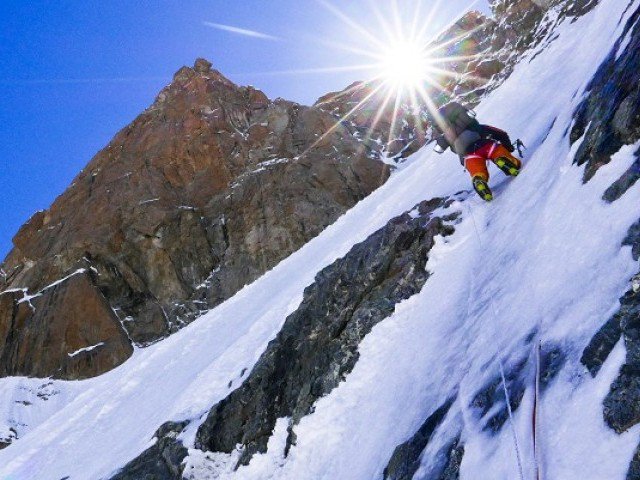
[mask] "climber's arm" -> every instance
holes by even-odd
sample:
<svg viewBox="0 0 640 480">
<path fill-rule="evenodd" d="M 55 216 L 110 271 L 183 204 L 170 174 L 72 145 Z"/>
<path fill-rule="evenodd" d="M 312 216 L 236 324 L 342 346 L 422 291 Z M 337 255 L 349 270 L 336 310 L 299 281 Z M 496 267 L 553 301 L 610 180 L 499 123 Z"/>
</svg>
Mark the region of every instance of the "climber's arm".
<svg viewBox="0 0 640 480">
<path fill-rule="evenodd" d="M 448 149 L 446 148 L 450 148 L 450 145 L 443 134 L 442 134 L 435 138 L 436 145 L 433 149 L 438 153 L 442 153 Z"/>
<path fill-rule="evenodd" d="M 483 135 L 501 143 L 512 153 L 515 149 L 512 143 L 508 134 L 504 131 L 495 127 L 488 125 L 481 125 Z"/>
</svg>

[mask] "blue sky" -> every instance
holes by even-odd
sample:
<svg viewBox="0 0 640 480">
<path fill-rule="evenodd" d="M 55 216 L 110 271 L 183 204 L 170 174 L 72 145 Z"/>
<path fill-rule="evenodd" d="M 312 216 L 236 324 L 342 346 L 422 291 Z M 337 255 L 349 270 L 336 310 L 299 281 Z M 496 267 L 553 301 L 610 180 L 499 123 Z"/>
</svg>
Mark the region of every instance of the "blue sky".
<svg viewBox="0 0 640 480">
<path fill-rule="evenodd" d="M 37 210 L 47 208 L 91 158 L 119 130 L 151 103 L 158 92 L 182 65 L 192 65 L 195 58 L 202 56 L 236 83 L 255 85 L 272 98 L 281 97 L 308 104 L 327 92 L 341 89 L 353 81 L 366 78 L 369 73 L 361 71 L 285 74 L 276 72 L 357 65 L 371 60 L 348 50 L 352 46 L 374 49 L 373 45 L 347 25 L 318 0 L 107 0 L 75 0 L 45 1 L 1 0 L 0 5 L 0 223 L 0 259 L 11 249 L 11 239 L 19 227 Z M 404 24 L 415 17 L 419 24 L 427 20 L 429 11 L 435 8 L 435 13 L 425 26 L 434 34 L 471 5 L 469 0 L 446 0 L 438 5 L 432 0 L 398 0 Z M 383 18 L 391 18 L 390 0 L 353 0 L 334 3 L 348 16 L 379 35 L 373 6 L 379 9 Z M 251 36 L 217 28 L 211 24 L 221 24 L 258 32 L 274 38 Z M 487 11 L 486 0 L 481 0 L 472 7 Z M 417 3 L 422 4 L 419 15 L 415 15 Z"/>
</svg>

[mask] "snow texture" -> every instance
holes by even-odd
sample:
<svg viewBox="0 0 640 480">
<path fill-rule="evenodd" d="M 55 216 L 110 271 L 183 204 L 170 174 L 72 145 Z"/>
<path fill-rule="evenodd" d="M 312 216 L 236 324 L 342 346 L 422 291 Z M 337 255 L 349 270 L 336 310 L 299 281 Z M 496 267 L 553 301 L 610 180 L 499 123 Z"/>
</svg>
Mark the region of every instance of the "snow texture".
<svg viewBox="0 0 640 480">
<path fill-rule="evenodd" d="M 105 344 L 103 343 L 105 342 L 98 342 L 100 343 L 94 345 L 82 348 L 79 349 L 73 352 L 69 353 L 68 354 L 69 357 L 73 357 L 81 353 L 91 351 Z"/>
<path fill-rule="evenodd" d="M 585 86 L 621 34 L 627 1 L 603 0 L 590 14 L 558 26 L 560 36 L 534 58 L 534 51 L 517 66 L 511 77 L 476 108 L 479 120 L 504 128 L 530 146 L 521 176 L 507 180 L 494 168 L 491 180 L 497 199 L 489 205 L 472 196 L 457 205 L 464 215 L 453 236 L 438 240 L 426 264 L 432 275 L 421 292 L 398 305 L 394 314 L 376 326 L 360 345 L 360 359 L 344 383 L 317 402 L 315 410 L 296 427 L 297 442 L 285 459 L 286 418 L 279 421 L 265 454 L 256 455 L 250 464 L 233 472 L 234 456 L 194 451 L 195 432 L 211 407 L 239 385 L 291 312 L 298 308 L 304 287 L 312 283 L 315 274 L 386 223 L 388 219 L 410 209 L 421 200 L 469 189 L 469 180 L 452 153 L 440 156 L 423 149 L 403 163 L 386 183 L 304 247 L 220 306 L 162 342 L 136 351 L 130 361 L 99 377 L 76 382 L 17 378 L 0 379 L 0 433 L 15 425 L 19 439 L 0 453 L 0 479 L 105 479 L 154 443 L 153 432 L 166 420 L 192 420 L 181 437 L 190 452 L 184 476 L 196 479 L 322 479 L 361 480 L 379 478 L 395 447 L 410 438 L 427 416 L 457 391 L 458 398 L 430 443 L 418 474 L 428 472 L 436 452 L 460 432 L 465 448 L 460 478 L 518 479 L 511 429 L 503 428 L 494 436 L 487 435 L 467 407 L 482 386 L 499 374 L 500 361 L 508 368 L 528 353 L 522 339 L 537 330 L 540 341 L 560 344 L 568 357 L 565 366 L 541 398 L 539 438 L 544 479 L 624 479 L 640 434 L 637 426 L 619 436 L 604 425 L 601 402 L 625 357 L 624 344 L 618 344 L 594 380 L 579 362 L 581 352 L 600 325 L 616 310 L 618 297 L 628 288 L 627 280 L 638 270 L 628 247 L 619 247 L 630 225 L 637 220 L 640 201 L 640 183 L 610 205 L 601 199 L 603 191 L 631 166 L 638 145 L 625 147 L 584 186 L 581 168 L 571 162 L 579 143 L 568 145 L 573 112 L 585 95 Z M 532 478 L 531 429 L 532 393 L 530 387 L 514 417 L 526 478 Z M 50 394 L 46 401 L 37 394 L 45 384 Z"/>
<path fill-rule="evenodd" d="M 18 288 L 8 289 L 1 292 L 0 291 L 0 295 L 7 293 L 23 291 L 23 298 L 17 303 L 31 303 L 30 301 L 35 298 L 40 297 L 45 291 L 65 282 L 67 280 L 76 275 L 81 274 L 86 272 L 86 269 L 80 268 L 68 275 L 44 287 L 39 291 L 35 294 L 29 295 L 27 289 L 23 288 Z"/>
</svg>

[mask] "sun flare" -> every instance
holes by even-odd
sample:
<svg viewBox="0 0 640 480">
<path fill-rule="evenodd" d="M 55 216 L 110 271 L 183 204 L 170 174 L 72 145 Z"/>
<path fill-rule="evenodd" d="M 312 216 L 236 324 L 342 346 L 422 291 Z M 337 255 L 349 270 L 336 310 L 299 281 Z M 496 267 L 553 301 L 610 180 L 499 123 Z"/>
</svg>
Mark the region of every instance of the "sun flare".
<svg viewBox="0 0 640 480">
<path fill-rule="evenodd" d="M 426 136 L 430 120 L 438 117 L 438 106 L 446 102 L 451 96 L 450 82 L 458 76 L 454 67 L 458 62 L 472 60 L 476 55 L 465 50 L 450 48 L 459 40 L 472 34 L 480 25 L 460 32 L 449 38 L 441 39 L 441 35 L 463 16 L 478 0 L 472 0 L 468 6 L 446 24 L 438 24 L 439 5 L 444 0 L 415 0 L 401 3 L 397 0 L 386 3 L 387 7 L 384 11 L 376 0 L 370 0 L 370 10 L 374 20 L 348 14 L 329 0 L 316 0 L 337 18 L 343 29 L 336 35 L 323 38 L 318 42 L 328 49 L 349 54 L 361 60 L 351 65 L 331 66 L 307 70 L 276 72 L 282 74 L 341 73 L 349 71 L 356 72 L 364 77 L 362 82 L 356 82 L 345 91 L 335 92 L 335 98 L 353 91 L 365 92 L 364 96 L 354 95 L 354 101 L 348 103 L 350 110 L 341 115 L 333 125 L 302 154 L 312 150 L 336 130 L 356 116 L 364 120 L 367 130 L 365 141 L 370 140 L 380 124 L 386 131 L 386 139 L 380 138 L 374 140 L 391 145 L 397 138 L 398 132 L 407 126 L 409 121 L 414 125 L 419 136 Z"/>
<path fill-rule="evenodd" d="M 425 82 L 428 76 L 428 71 L 427 67 L 428 61 L 427 48 L 423 45 L 416 41 L 404 40 L 393 43 L 383 52 L 381 60 L 381 68 L 380 77 L 394 87 L 398 89 L 417 89 Z"/>
</svg>

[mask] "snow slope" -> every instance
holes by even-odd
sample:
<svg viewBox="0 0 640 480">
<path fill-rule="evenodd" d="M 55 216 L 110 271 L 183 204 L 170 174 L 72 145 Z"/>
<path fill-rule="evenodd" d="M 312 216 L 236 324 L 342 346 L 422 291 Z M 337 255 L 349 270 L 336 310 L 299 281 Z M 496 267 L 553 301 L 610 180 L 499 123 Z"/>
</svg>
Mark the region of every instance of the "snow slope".
<svg viewBox="0 0 640 480">
<path fill-rule="evenodd" d="M 510 181 L 493 171 L 496 201 L 486 205 L 473 196 L 455 205 L 464 215 L 453 236 L 437 243 L 426 267 L 433 273 L 420 293 L 398 305 L 394 315 L 377 325 L 360 346 L 360 360 L 345 382 L 318 402 L 314 413 L 304 418 L 296 429 L 297 445 L 283 458 L 286 425 L 280 421 L 266 454 L 256 456 L 250 465 L 234 471 L 213 473 L 208 456 L 192 449 L 186 473 L 194 478 L 264 479 L 379 479 L 395 447 L 411 436 L 429 414 L 457 390 L 460 395 L 428 449 L 435 451 L 460 429 L 467 446 L 461 469 L 461 478 L 518 478 L 513 437 L 509 427 L 490 438 L 465 409 L 474 393 L 499 372 L 500 362 L 507 368 L 523 355 L 521 339 L 537 327 L 543 342 L 560 342 L 568 355 L 566 366 L 542 398 L 540 439 L 545 479 L 623 479 L 640 436 L 638 426 L 619 436 L 603 424 L 601 403 L 624 357 L 624 345 L 618 345 L 595 380 L 579 363 L 580 353 L 598 327 L 616 310 L 618 297 L 626 290 L 628 278 L 637 270 L 628 249 L 619 247 L 630 225 L 637 220 L 640 185 L 635 186 L 613 205 L 601 201 L 602 192 L 630 166 L 636 146 L 625 147 L 584 186 L 581 181 L 583 168 L 571 164 L 579 142 L 570 147 L 567 136 L 574 111 L 584 95 L 585 86 L 620 34 L 626 1 L 602 0 L 599 6 L 575 22 L 562 24 L 555 32 L 561 35 L 524 59 L 506 82 L 476 109 L 482 122 L 495 124 L 522 138 L 529 148 L 522 175 Z M 440 157 L 425 149 L 415 155 L 381 187 L 306 246 L 214 310 L 162 342 L 136 352 L 124 365 L 99 377 L 75 382 L 12 378 L 0 379 L 0 419 L 11 419 L 20 439 L 0 453 L 0 479 L 105 479 L 153 443 L 152 434 L 166 420 L 194 419 L 182 438 L 192 447 L 195 431 L 210 407 L 239 385 L 245 369 L 250 369 L 302 298 L 302 292 L 318 272 L 387 222 L 423 199 L 448 195 L 469 188 L 469 181 L 452 153 Z M 531 477 L 530 415 L 532 398 L 530 390 L 513 418 L 526 479 Z M 35 393 L 43 387 L 54 393 L 45 401 Z M 232 465 L 222 454 L 215 463 Z M 637 0 L 625 16 L 640 5 Z"/>
</svg>

